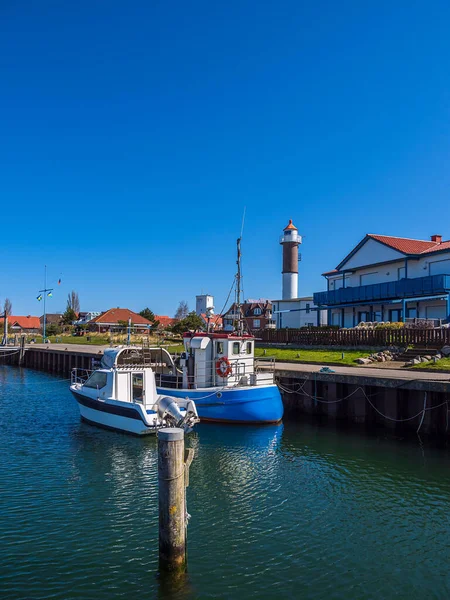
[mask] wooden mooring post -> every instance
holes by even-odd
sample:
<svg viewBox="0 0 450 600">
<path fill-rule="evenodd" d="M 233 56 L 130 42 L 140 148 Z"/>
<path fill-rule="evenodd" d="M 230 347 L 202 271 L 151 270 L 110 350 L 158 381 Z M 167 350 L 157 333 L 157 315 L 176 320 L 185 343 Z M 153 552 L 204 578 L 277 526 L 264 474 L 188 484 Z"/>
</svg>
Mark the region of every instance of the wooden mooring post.
<svg viewBox="0 0 450 600">
<path fill-rule="evenodd" d="M 181 575 L 186 572 L 187 564 L 186 544 L 187 540 L 186 526 L 187 522 L 186 499 L 186 487 L 188 483 L 188 470 L 193 457 L 193 450 L 189 449 L 186 463 L 184 448 L 184 431 L 179 428 L 163 428 L 158 431 L 158 470 L 159 492 L 159 563 L 160 571 L 174 575 Z"/>
</svg>

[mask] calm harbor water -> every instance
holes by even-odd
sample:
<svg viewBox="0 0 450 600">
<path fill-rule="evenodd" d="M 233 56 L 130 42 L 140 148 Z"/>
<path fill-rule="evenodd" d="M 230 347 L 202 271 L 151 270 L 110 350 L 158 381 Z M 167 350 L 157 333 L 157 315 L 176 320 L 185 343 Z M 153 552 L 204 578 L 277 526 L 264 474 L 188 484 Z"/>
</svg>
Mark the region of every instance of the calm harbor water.
<svg viewBox="0 0 450 600">
<path fill-rule="evenodd" d="M 408 441 L 391 441 L 304 424 L 263 427 L 201 425 L 188 443 L 196 449 L 188 491 L 189 529 L 189 574 L 179 591 L 169 589 L 157 578 L 157 441 L 153 438 L 138 439 L 97 429 L 80 422 L 78 409 L 65 383 L 48 374 L 0 366 L 0 599 L 23 599 L 206 598 L 281 598 L 332 599 L 405 598 L 450 598 L 450 502 L 449 453 Z"/>
</svg>

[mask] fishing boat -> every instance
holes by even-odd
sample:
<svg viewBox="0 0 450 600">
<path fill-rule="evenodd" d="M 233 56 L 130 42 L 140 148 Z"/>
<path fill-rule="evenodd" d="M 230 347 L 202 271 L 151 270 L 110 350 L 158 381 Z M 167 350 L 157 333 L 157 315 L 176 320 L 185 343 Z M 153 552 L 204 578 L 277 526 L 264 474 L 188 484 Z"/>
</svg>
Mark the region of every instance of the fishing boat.
<svg viewBox="0 0 450 600">
<path fill-rule="evenodd" d="M 237 241 L 237 273 L 235 277 L 236 289 L 236 330 L 231 332 L 188 332 L 184 334 L 184 350 L 176 366 L 168 352 L 160 348 L 149 349 L 151 360 L 155 367 L 156 382 L 158 393 L 169 394 L 178 398 L 194 399 L 201 421 L 260 424 L 281 422 L 283 415 L 283 405 L 279 390 L 274 380 L 275 368 L 275 361 L 259 361 L 254 357 L 255 337 L 246 331 L 241 309 L 240 295 L 241 265 L 240 237 Z"/>
<path fill-rule="evenodd" d="M 162 427 L 179 427 L 188 433 L 199 420 L 194 400 L 190 398 L 176 398 L 172 395 L 160 394 L 156 390 L 155 374 L 141 349 L 129 347 L 106 348 L 99 368 L 90 372 L 84 369 L 72 369 L 70 389 L 78 404 L 82 420 L 97 426 L 138 435 L 154 434 Z"/>
</svg>

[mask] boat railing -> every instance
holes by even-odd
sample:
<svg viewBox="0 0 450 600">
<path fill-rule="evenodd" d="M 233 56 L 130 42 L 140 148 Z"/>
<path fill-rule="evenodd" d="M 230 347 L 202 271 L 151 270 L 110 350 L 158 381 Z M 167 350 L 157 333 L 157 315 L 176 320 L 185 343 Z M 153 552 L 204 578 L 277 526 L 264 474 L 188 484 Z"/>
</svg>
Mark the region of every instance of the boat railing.
<svg viewBox="0 0 450 600">
<path fill-rule="evenodd" d="M 93 370 L 78 368 L 73 368 L 71 372 L 71 384 L 79 384 L 83 385 L 87 380 L 93 372 Z"/>
<path fill-rule="evenodd" d="M 187 377 L 189 386 L 194 388 L 201 387 L 208 387 L 224 385 L 227 386 L 247 385 L 252 386 L 272 384 L 274 380 L 275 363 L 273 359 L 264 362 L 264 367 L 259 366 L 257 360 L 253 360 L 253 356 L 248 358 L 228 359 L 231 371 L 226 377 L 221 377 L 217 371 L 217 360 L 203 362 L 195 365 L 195 374 Z"/>
<path fill-rule="evenodd" d="M 257 358 L 254 362 L 254 369 L 257 376 L 258 383 L 266 384 L 273 383 L 275 374 L 276 362 L 275 358 Z"/>
</svg>

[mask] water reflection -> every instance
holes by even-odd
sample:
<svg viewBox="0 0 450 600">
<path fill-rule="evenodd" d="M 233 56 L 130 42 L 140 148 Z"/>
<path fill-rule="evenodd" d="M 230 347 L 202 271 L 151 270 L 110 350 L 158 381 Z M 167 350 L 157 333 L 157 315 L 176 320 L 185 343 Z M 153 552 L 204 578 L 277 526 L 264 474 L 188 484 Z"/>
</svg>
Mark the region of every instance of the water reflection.
<svg viewBox="0 0 450 600">
<path fill-rule="evenodd" d="M 186 600 L 192 598 L 349 598 L 447 598 L 450 594 L 447 558 L 450 547 L 450 479 L 448 475 L 449 453 L 415 443 L 366 436 L 310 424 L 286 422 L 284 426 L 251 427 L 203 424 L 187 442 L 197 453 L 191 467 L 188 508 L 192 516 L 188 529 L 189 573 L 179 582 L 158 578 L 157 441 L 152 437 L 140 439 L 98 429 L 80 422 L 78 409 L 64 384 L 43 373 L 0 367 L 3 427 L 0 431 L 0 451 L 4 459 L 0 473 L 0 596 L 13 599 L 48 597 L 59 599 L 90 598 L 103 599 L 136 597 Z M 27 418 L 17 418 L 19 406 Z"/>
</svg>

